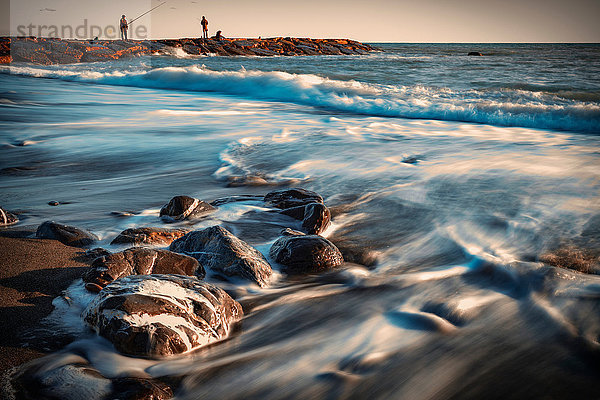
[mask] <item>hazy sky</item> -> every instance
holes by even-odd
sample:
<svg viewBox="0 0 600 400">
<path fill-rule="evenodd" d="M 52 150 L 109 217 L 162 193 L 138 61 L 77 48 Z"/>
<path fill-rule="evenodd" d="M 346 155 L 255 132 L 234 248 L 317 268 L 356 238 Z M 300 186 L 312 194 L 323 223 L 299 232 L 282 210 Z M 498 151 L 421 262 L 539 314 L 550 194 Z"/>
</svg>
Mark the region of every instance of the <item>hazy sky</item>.
<svg viewBox="0 0 600 400">
<path fill-rule="evenodd" d="M 167 3 L 136 23 L 149 28 L 150 36 L 155 38 L 176 37 L 195 37 L 201 35 L 198 18 L 204 15 L 209 19 L 211 36 L 218 28 L 227 37 L 287 36 L 308 37 L 346 37 L 371 42 L 600 42 L 600 0 L 505 0 L 501 1 L 479 0 L 361 0 L 305 0 L 297 1 L 275 0 L 167 0 Z M 34 25 L 33 34 L 38 35 L 38 28 L 44 25 L 69 25 L 76 27 L 88 18 L 88 23 L 100 26 L 115 25 L 123 12 L 130 19 L 159 4 L 163 0 L 105 0 L 87 1 L 65 0 L 0 0 L 6 8 L 10 1 L 10 32 L 17 35 L 17 26 Z M 2 35 L 7 33 L 6 20 L 2 27 Z"/>
</svg>

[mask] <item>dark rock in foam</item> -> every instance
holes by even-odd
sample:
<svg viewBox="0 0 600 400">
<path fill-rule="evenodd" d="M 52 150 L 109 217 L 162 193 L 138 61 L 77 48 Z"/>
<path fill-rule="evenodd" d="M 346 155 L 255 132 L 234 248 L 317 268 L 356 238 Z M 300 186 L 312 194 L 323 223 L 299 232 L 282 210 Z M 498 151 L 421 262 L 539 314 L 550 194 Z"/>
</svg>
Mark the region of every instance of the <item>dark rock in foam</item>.
<svg viewBox="0 0 600 400">
<path fill-rule="evenodd" d="M 98 237 L 87 231 L 71 226 L 60 224 L 53 221 L 46 221 L 38 227 L 36 234 L 36 238 L 47 239 L 54 239 L 59 241 L 66 245 L 76 247 L 86 247 L 92 244 L 98 240 Z"/>
<path fill-rule="evenodd" d="M 269 253 L 270 257 L 280 264 L 284 266 L 283 271 L 288 274 L 300 274 L 321 272 L 326 271 L 341 265 L 344 261 L 341 253 L 333 243 L 323 237 L 316 235 L 300 235 L 291 230 L 285 230 L 282 237 L 276 240 L 272 246 Z"/>
<path fill-rule="evenodd" d="M 224 291 L 212 285 L 194 278 L 180 275 L 140 275 L 121 278 L 107 286 L 95 297 L 83 313 L 84 319 L 97 333 L 112 342 L 117 350 L 122 353 L 134 356 L 153 357 L 183 353 L 225 338 L 228 334 L 232 323 L 240 319 L 243 314 L 242 307 Z"/>
<path fill-rule="evenodd" d="M 91 291 L 97 292 L 111 282 L 122 277 L 132 275 L 167 274 L 177 274 L 191 276 L 196 276 L 202 279 L 205 275 L 205 271 L 195 258 L 165 250 L 159 250 L 139 247 L 135 247 L 120 252 L 107 255 L 96 258 L 92 264 L 92 268 L 84 274 L 83 281 L 86 282 L 86 288 Z"/>
<path fill-rule="evenodd" d="M 304 206 L 293 207 L 282 210 L 281 213 L 302 221 L 302 227 L 305 232 L 309 234 L 319 234 L 326 230 L 326 228 L 330 225 L 331 217 L 329 209 L 323 203 L 311 203 Z"/>
<path fill-rule="evenodd" d="M 127 229 L 120 233 L 111 243 L 112 245 L 119 244 L 124 244 L 139 245 L 143 244 L 158 245 L 168 245 L 175 240 L 189 232 L 188 230 L 182 229 L 170 229 L 150 227 L 145 227 L 141 228 L 135 228 Z"/>
<path fill-rule="evenodd" d="M 201 217 L 215 210 L 215 207 L 203 201 L 187 196 L 177 196 L 168 201 L 170 202 L 161 208 L 160 215 L 164 221 L 169 222 Z"/>
<path fill-rule="evenodd" d="M 0 227 L 5 226 L 13 225 L 17 223 L 19 220 L 15 215 L 6 211 L 2 208 L 0 206 Z"/>
<path fill-rule="evenodd" d="M 295 189 L 280 190 L 271 192 L 266 195 L 263 200 L 268 204 L 276 208 L 285 209 L 293 207 L 302 206 L 312 203 L 323 203 L 323 198 L 317 193 L 301 188 L 293 188 Z"/>
<path fill-rule="evenodd" d="M 261 287 L 267 286 L 272 270 L 269 264 L 261 253 L 220 226 L 214 226 L 201 230 L 191 232 L 173 242 L 169 250 L 191 255 L 199 261 L 202 266 L 220 275 L 227 277 L 238 276 L 257 283 Z"/>
</svg>

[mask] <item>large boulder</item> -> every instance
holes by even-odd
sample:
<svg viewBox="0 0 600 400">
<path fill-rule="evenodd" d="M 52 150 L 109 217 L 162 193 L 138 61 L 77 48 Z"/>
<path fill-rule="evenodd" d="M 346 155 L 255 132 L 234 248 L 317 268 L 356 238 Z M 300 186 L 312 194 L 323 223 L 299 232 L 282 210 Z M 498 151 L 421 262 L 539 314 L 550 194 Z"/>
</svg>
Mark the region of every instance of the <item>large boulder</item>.
<svg viewBox="0 0 600 400">
<path fill-rule="evenodd" d="M 39 226 L 36 232 L 36 237 L 43 239 L 54 239 L 59 241 L 66 245 L 76 247 L 86 247 L 92 244 L 98 240 L 98 237 L 87 231 L 71 226 L 60 224 L 53 221 L 46 221 Z"/>
<path fill-rule="evenodd" d="M 160 213 L 161 218 L 166 222 L 172 222 L 201 217 L 215 210 L 215 207 L 203 201 L 187 196 L 177 196 L 168 201 L 170 202 L 161 208 Z"/>
<path fill-rule="evenodd" d="M 2 208 L 0 206 L 0 227 L 5 226 L 16 224 L 19 220 L 16 216 L 6 211 Z"/>
<path fill-rule="evenodd" d="M 302 227 L 305 232 L 309 234 L 319 234 L 326 230 L 326 228 L 330 225 L 331 219 L 331 214 L 328 208 L 323 203 L 311 203 L 304 206 L 293 207 L 282 210 L 281 213 L 302 221 Z"/>
<path fill-rule="evenodd" d="M 180 275 L 136 275 L 122 278 L 105 287 L 92 301 L 83 313 L 84 320 L 100 335 L 112 342 L 117 350 L 125 354 L 140 357 L 153 357 L 184 353 L 222 339 L 228 335 L 231 325 L 243 316 L 242 307 L 224 291 L 212 285 L 194 278 Z"/>
<path fill-rule="evenodd" d="M 323 272 L 334 268 L 343 264 L 344 260 L 342 255 L 335 245 L 328 240 L 318 235 L 305 235 L 288 229 L 283 232 L 283 236 L 276 240 L 270 249 L 269 256 L 278 263 L 284 266 L 282 271 L 290 275 Z"/>
<path fill-rule="evenodd" d="M 192 256 L 198 260 L 202 266 L 217 274 L 227 277 L 232 277 L 236 276 L 256 282 L 261 287 L 267 286 L 272 270 L 269 264 L 261 253 L 220 226 L 213 226 L 203 230 L 193 231 L 173 242 L 169 249 L 173 251 L 187 254 Z"/>
<path fill-rule="evenodd" d="M 264 196 L 264 200 L 266 203 L 276 208 L 285 209 L 293 207 L 302 206 L 312 203 L 323 203 L 323 198 L 317 193 L 301 188 L 273 191 Z"/>
<path fill-rule="evenodd" d="M 164 274 L 175 274 L 191 276 L 196 276 L 202 280 L 205 276 L 205 271 L 195 258 L 165 250 L 161 250 L 138 247 L 134 247 L 118 253 L 109 254 L 96 258 L 92 264 L 92 268 L 85 273 L 83 277 L 87 289 L 93 292 L 98 292 L 109 283 L 124 276 L 135 275 Z"/>
<path fill-rule="evenodd" d="M 113 245 L 118 244 L 141 245 L 145 244 L 152 245 L 168 245 L 190 231 L 183 229 L 170 229 L 151 227 L 143 227 L 141 228 L 131 228 L 123 231 L 110 243 Z"/>
</svg>

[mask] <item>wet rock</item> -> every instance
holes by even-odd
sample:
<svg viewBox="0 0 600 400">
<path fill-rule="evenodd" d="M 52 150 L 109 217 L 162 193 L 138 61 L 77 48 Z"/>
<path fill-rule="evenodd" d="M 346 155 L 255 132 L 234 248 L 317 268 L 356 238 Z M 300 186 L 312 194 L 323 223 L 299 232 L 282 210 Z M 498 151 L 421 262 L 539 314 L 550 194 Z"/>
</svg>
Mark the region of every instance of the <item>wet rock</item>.
<svg viewBox="0 0 600 400">
<path fill-rule="evenodd" d="M 154 380 L 139 378 L 118 378 L 112 380 L 112 390 L 113 396 L 110 397 L 121 400 L 162 400 L 171 399 L 173 396 L 173 391 L 169 386 L 162 382 Z"/>
<path fill-rule="evenodd" d="M 110 380 L 101 375 L 99 371 L 91 366 L 80 356 L 67 361 L 64 356 L 58 353 L 36 360 L 27 364 L 22 368 L 16 371 L 10 383 L 14 391 L 14 395 L 1 398 L 34 399 L 49 399 L 72 400 L 89 399 L 93 400 L 111 398 L 116 397 L 107 397 L 111 391 L 111 384 Z M 4 390 L 0 389 L 0 393 L 5 395 Z"/>
<path fill-rule="evenodd" d="M 236 196 L 231 196 L 227 197 L 219 198 L 209 203 L 213 206 L 217 207 L 226 204 L 234 202 L 257 201 L 262 201 L 264 196 L 254 195 L 238 195 Z"/>
<path fill-rule="evenodd" d="M 127 217 L 134 216 L 136 213 L 132 211 L 113 211 L 109 214 L 116 217 Z"/>
<path fill-rule="evenodd" d="M 280 190 L 271 192 L 264 196 L 264 200 L 266 203 L 276 208 L 285 209 L 293 207 L 303 206 L 312 203 L 323 203 L 323 198 L 317 193 L 305 189 L 297 188 L 292 189 Z"/>
<path fill-rule="evenodd" d="M 305 232 L 309 234 L 319 234 L 326 230 L 326 228 L 330 225 L 331 217 L 329 209 L 323 203 L 311 203 L 304 206 L 294 207 L 282 210 L 281 213 L 302 221 L 302 227 Z"/>
<path fill-rule="evenodd" d="M 203 267 L 225 277 L 232 277 L 237 276 L 255 282 L 262 287 L 267 286 L 272 270 L 269 264 L 261 253 L 220 226 L 214 226 L 201 230 L 191 232 L 173 242 L 169 250 L 190 255 L 197 259 Z"/>
<path fill-rule="evenodd" d="M 341 265 L 344 261 L 342 254 L 333 243 L 323 237 L 316 235 L 294 235 L 291 230 L 285 232 L 285 236 L 280 237 L 272 246 L 269 253 L 270 257 L 280 264 L 284 266 L 283 272 L 291 275 L 296 274 L 316 273 L 326 271 Z"/>
<path fill-rule="evenodd" d="M 229 187 L 254 186 L 267 186 L 272 184 L 264 178 L 260 176 L 252 175 L 245 176 L 234 176 L 228 177 L 228 182 L 226 186 Z"/>
<path fill-rule="evenodd" d="M 86 261 L 93 261 L 98 258 L 100 257 L 107 256 L 111 254 L 111 252 L 103 248 L 98 247 L 98 248 L 91 249 L 84 252 L 82 258 Z"/>
<path fill-rule="evenodd" d="M 71 226 L 60 224 L 53 221 L 46 221 L 37 228 L 36 237 L 42 239 L 54 239 L 59 241 L 66 245 L 76 247 L 86 247 L 92 244 L 98 240 L 98 237 L 88 231 Z"/>
<path fill-rule="evenodd" d="M 377 256 L 377 252 L 373 250 L 371 246 L 363 240 L 358 240 L 351 237 L 348 238 L 343 236 L 339 237 L 335 236 L 329 238 L 332 243 L 334 243 L 341 253 L 345 262 L 358 264 L 370 268 L 375 267 L 378 261 Z"/>
<path fill-rule="evenodd" d="M 135 247 L 120 252 L 107 255 L 95 259 L 92 264 L 92 268 L 85 273 L 83 277 L 87 289 L 93 292 L 97 292 L 111 282 L 122 277 L 132 275 L 167 274 L 175 274 L 191 276 L 196 276 L 202 280 L 205 276 L 205 271 L 195 258 L 165 250 L 159 250 L 139 247 Z"/>
<path fill-rule="evenodd" d="M 140 244 L 159 245 L 170 245 L 170 244 L 190 231 L 183 229 L 170 229 L 150 227 L 144 227 L 142 228 L 133 228 L 127 229 L 120 233 L 111 243 L 112 245 L 119 244 L 142 245 Z"/>
<path fill-rule="evenodd" d="M 195 278 L 178 275 L 140 275 L 121 278 L 107 286 L 96 296 L 83 313 L 84 320 L 100 335 L 112 342 L 118 351 L 132 356 L 153 357 L 183 353 L 225 338 L 229 332 L 231 324 L 240 319 L 243 313 L 241 306 L 221 289 Z"/>
<path fill-rule="evenodd" d="M 6 211 L 2 208 L 0 206 L 0 227 L 13 225 L 17 223 L 19 221 L 18 217 L 13 214 Z"/>
<path fill-rule="evenodd" d="M 291 228 L 286 228 L 280 232 L 280 235 L 283 236 L 301 236 L 305 235 L 305 233 L 290 229 Z"/>
<path fill-rule="evenodd" d="M 160 212 L 160 216 L 167 222 L 179 221 L 192 218 L 199 218 L 215 210 L 215 208 L 208 203 L 188 196 L 177 196 L 168 201 L 170 202 L 161 208 Z"/>
</svg>

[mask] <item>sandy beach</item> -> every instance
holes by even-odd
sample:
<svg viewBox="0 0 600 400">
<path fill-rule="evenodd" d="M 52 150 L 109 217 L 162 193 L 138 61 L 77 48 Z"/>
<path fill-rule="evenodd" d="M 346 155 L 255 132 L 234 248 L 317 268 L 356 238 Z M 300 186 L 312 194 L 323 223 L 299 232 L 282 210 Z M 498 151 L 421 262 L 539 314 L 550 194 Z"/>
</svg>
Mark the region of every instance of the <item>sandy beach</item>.
<svg viewBox="0 0 600 400">
<path fill-rule="evenodd" d="M 34 232 L 19 227 L 9 230 L 0 231 L 0 324 L 2 328 L 2 344 L 0 348 L 0 373 L 33 359 L 60 348 L 59 344 L 44 343 L 43 337 L 23 344 L 23 336 L 37 328 L 41 320 L 53 311 L 52 300 L 56 297 L 84 272 L 86 264 L 78 259 L 82 249 L 66 246 L 55 240 L 47 240 L 27 238 Z"/>
</svg>

